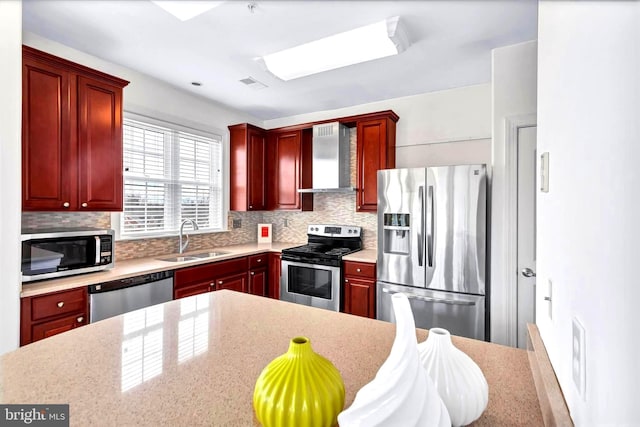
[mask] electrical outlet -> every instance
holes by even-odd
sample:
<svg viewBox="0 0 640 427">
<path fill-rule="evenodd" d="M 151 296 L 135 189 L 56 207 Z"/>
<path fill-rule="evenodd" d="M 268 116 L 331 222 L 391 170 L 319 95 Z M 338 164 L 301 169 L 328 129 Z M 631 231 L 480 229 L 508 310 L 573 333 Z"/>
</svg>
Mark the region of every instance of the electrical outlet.
<svg viewBox="0 0 640 427">
<path fill-rule="evenodd" d="M 572 326 L 572 372 L 573 380 L 582 399 L 585 400 L 586 382 L 586 356 L 585 352 L 586 348 L 585 337 L 585 332 L 584 328 L 574 316 Z"/>
<path fill-rule="evenodd" d="M 241 219 L 233 219 L 233 228 L 235 229 L 240 228 L 242 227 L 242 223 Z"/>
<path fill-rule="evenodd" d="M 289 227 L 289 221 L 286 217 L 283 221 L 283 226 L 285 227 Z"/>
</svg>

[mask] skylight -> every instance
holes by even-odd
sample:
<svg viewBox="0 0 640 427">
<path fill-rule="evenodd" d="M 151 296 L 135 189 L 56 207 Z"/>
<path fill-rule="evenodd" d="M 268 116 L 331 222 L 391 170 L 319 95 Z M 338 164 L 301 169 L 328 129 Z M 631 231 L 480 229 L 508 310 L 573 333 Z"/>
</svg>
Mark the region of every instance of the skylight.
<svg viewBox="0 0 640 427">
<path fill-rule="evenodd" d="M 179 0 L 150 0 L 155 4 L 182 21 L 186 21 L 204 13 L 222 4 L 225 1 L 201 1 Z"/>
<path fill-rule="evenodd" d="M 267 55 L 260 58 L 268 70 L 281 79 L 286 81 L 334 69 L 385 57 L 400 53 L 408 47 L 407 39 L 399 26 L 399 17 L 393 17 L 386 20 L 317 40 Z"/>
</svg>

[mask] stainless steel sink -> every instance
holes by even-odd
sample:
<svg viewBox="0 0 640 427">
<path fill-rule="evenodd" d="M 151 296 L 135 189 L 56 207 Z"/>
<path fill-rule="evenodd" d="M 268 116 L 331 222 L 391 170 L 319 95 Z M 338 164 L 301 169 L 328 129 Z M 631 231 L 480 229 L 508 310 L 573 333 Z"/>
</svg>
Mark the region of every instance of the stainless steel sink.
<svg viewBox="0 0 640 427">
<path fill-rule="evenodd" d="M 208 258 L 211 258 L 219 256 L 228 254 L 228 252 L 212 251 L 214 252 L 206 252 L 194 254 L 183 256 L 176 256 L 164 258 L 158 258 L 158 260 L 169 262 L 181 262 L 197 260 Z"/>
<path fill-rule="evenodd" d="M 174 262 L 182 262 L 196 260 L 200 259 L 203 257 L 189 256 L 174 256 L 176 257 L 159 258 L 157 259 L 161 261 Z"/>
<path fill-rule="evenodd" d="M 189 255 L 192 257 L 201 258 L 199 259 L 206 258 L 215 257 L 228 254 L 228 252 L 215 251 L 211 252 L 206 252 Z"/>
</svg>

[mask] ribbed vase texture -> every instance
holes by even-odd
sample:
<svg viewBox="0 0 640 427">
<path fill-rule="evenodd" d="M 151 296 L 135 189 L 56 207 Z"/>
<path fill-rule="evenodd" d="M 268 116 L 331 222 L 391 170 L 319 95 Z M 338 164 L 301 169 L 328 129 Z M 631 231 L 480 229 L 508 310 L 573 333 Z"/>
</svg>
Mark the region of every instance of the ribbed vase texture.
<svg viewBox="0 0 640 427">
<path fill-rule="evenodd" d="M 479 366 L 468 356 L 453 345 L 450 334 L 446 329 L 434 328 L 429 331 L 427 340 L 419 344 L 418 347 L 422 364 L 435 384 L 438 391 L 448 410 L 453 426 L 462 426 L 467 425 L 479 418 L 486 407 L 488 402 L 488 384 Z"/>
<path fill-rule="evenodd" d="M 253 404 L 257 418 L 264 427 L 295 427 L 299 426 L 318 427 L 330 427 L 336 425 L 338 413 L 344 408 L 345 393 L 344 384 L 340 373 L 330 361 L 312 350 L 309 338 L 297 337 L 291 340 L 288 351 L 268 364 L 259 376 L 254 389 Z"/>
<path fill-rule="evenodd" d="M 396 336 L 387 360 L 381 366 L 374 380 L 359 390 L 352 405 L 338 416 L 340 427 L 397 427 L 430 426 L 451 427 L 449 415 L 433 383 L 420 363 L 418 352 L 414 318 L 407 296 L 398 292 L 391 297 L 396 321 Z"/>
</svg>

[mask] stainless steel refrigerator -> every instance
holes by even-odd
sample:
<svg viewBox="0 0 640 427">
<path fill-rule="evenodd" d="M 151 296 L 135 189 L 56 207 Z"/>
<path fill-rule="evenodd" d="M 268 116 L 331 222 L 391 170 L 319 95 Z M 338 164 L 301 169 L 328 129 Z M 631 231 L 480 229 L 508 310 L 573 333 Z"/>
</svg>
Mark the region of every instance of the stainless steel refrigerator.
<svg viewBox="0 0 640 427">
<path fill-rule="evenodd" d="M 409 297 L 417 328 L 442 327 L 453 334 L 481 340 L 485 339 L 486 288 L 485 281 L 486 276 L 487 182 L 485 165 L 462 165 L 440 167 L 378 170 L 378 241 L 377 278 L 377 319 L 395 322 L 391 305 L 391 294 L 398 292 L 404 292 Z"/>
</svg>

